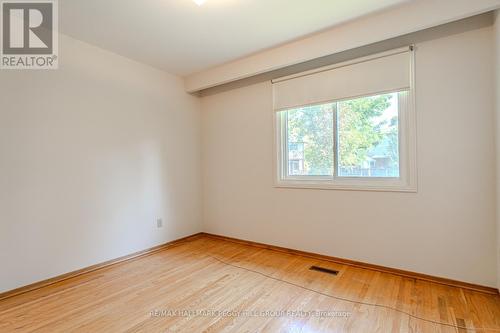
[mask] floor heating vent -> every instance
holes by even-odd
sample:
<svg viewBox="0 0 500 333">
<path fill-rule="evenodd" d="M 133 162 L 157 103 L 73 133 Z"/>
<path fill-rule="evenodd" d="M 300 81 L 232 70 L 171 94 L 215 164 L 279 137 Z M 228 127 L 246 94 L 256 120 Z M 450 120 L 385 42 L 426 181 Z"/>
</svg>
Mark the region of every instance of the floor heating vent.
<svg viewBox="0 0 500 333">
<path fill-rule="evenodd" d="M 338 275 L 339 271 L 334 270 L 318 266 L 312 266 L 308 269 L 315 271 L 321 272 L 333 275 Z"/>
</svg>

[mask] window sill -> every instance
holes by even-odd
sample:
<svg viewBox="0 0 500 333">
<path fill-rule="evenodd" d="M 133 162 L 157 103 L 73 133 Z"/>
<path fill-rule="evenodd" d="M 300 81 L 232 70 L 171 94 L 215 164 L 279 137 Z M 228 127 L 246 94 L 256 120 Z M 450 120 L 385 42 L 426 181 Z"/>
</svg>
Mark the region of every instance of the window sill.
<svg viewBox="0 0 500 333">
<path fill-rule="evenodd" d="M 328 190 L 366 191 L 391 192 L 402 192 L 417 193 L 417 185 L 409 185 L 401 181 L 396 180 L 392 181 L 388 181 L 387 179 L 381 180 L 373 180 L 365 181 L 357 179 L 353 181 L 352 179 L 339 181 L 317 181 L 295 180 L 290 180 L 280 180 L 275 182 L 274 187 L 277 188 L 311 189 Z"/>
</svg>

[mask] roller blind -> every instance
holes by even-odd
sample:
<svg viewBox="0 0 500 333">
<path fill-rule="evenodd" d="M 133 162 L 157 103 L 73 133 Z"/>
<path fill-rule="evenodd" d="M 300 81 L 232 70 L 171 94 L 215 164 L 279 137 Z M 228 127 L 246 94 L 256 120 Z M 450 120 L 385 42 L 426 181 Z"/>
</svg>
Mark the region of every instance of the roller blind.
<svg viewBox="0 0 500 333">
<path fill-rule="evenodd" d="M 363 58 L 336 65 L 283 78 L 273 80 L 274 110 L 288 109 L 307 105 L 384 92 L 403 90 L 410 87 L 411 77 L 411 53 L 410 48 L 405 48 Z"/>
</svg>

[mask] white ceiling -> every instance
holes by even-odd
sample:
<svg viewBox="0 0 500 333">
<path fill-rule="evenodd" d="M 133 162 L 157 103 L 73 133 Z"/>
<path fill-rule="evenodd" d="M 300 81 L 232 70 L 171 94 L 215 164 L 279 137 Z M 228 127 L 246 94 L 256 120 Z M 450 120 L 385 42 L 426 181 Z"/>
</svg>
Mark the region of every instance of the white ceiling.
<svg viewBox="0 0 500 333">
<path fill-rule="evenodd" d="M 410 0 L 206 0 L 205 4 L 199 7 L 191 0 L 59 0 L 60 32 L 122 55 L 183 76 L 257 52 L 379 10 L 405 2 Z"/>
</svg>

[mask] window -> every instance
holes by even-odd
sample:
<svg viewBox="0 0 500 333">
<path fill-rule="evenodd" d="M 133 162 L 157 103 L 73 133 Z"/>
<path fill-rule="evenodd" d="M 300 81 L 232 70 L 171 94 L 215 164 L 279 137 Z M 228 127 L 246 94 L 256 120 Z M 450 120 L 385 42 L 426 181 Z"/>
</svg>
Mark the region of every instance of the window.
<svg viewBox="0 0 500 333">
<path fill-rule="evenodd" d="M 399 99 L 405 99 L 406 92 L 399 92 L 359 98 L 344 101 L 337 103 L 337 139 L 338 145 L 336 153 L 338 162 L 336 165 L 338 177 L 399 177 L 399 131 L 398 127 L 399 109 Z"/>
<path fill-rule="evenodd" d="M 313 106 L 283 111 L 286 123 L 287 145 L 287 152 L 288 164 L 293 166 L 292 162 L 296 162 L 299 167 L 298 169 L 288 168 L 288 176 L 324 176 L 333 175 L 333 125 L 333 104 L 326 104 L 324 105 Z"/>
<path fill-rule="evenodd" d="M 376 91 L 364 88 L 371 93 L 348 98 L 331 99 L 327 102 L 316 102 L 317 94 L 312 88 L 316 87 L 310 76 L 316 76 L 307 73 L 307 84 L 305 92 L 301 91 L 305 86 L 292 82 L 295 78 L 285 80 L 285 85 L 274 88 L 275 102 L 284 106 L 276 111 L 276 170 L 277 186 L 291 187 L 415 191 L 416 187 L 414 121 L 410 75 L 401 81 L 399 89 Z M 324 77 L 320 81 L 319 90 L 324 89 Z M 362 61 L 363 66 L 370 71 L 366 63 L 371 61 Z M 409 70 L 410 66 L 406 67 L 400 66 L 401 71 Z M 375 80 L 383 81 L 386 76 L 379 76 Z M 340 66 L 344 72 L 346 66 Z M 299 81 L 305 76 L 298 76 Z M 334 81 L 327 82 L 335 85 Z"/>
<path fill-rule="evenodd" d="M 286 171 L 287 178 L 296 176 L 359 177 L 399 178 L 400 174 L 399 151 L 399 112 L 407 98 L 408 91 L 397 92 L 363 97 L 341 101 L 297 108 L 279 112 L 279 116 L 284 124 L 286 140 L 286 153 L 283 157 L 287 160 L 288 167 Z"/>
</svg>

